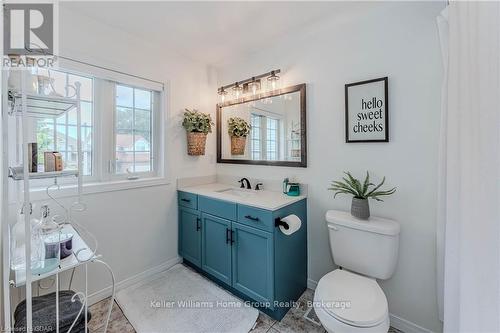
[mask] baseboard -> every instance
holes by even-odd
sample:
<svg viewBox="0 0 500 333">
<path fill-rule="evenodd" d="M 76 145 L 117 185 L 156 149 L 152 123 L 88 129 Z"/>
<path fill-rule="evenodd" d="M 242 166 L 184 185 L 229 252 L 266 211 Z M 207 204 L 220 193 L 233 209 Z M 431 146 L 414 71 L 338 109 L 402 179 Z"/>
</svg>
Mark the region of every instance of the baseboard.
<svg viewBox="0 0 500 333">
<path fill-rule="evenodd" d="M 391 326 L 406 333 L 433 333 L 432 331 L 422 327 L 416 324 L 405 319 L 404 319 L 392 314 L 390 314 L 390 320 Z"/>
<path fill-rule="evenodd" d="M 315 290 L 317 286 L 318 282 L 315 281 L 311 279 L 307 279 L 307 288 L 310 289 Z"/>
<path fill-rule="evenodd" d="M 125 279 L 116 283 L 116 292 L 120 290 L 128 287 L 139 282 L 143 282 L 160 272 L 164 271 L 181 262 L 183 258 L 179 257 L 175 257 L 159 265 Z M 98 302 L 110 296 L 111 296 L 112 289 L 111 285 L 99 291 L 93 293 L 88 296 L 88 300 L 89 306 Z"/>
<path fill-rule="evenodd" d="M 392 314 L 389 314 L 390 318 L 390 322 L 391 326 L 405 333 L 433 333 L 433 332 L 418 325 L 405 319 L 404 319 Z M 317 286 L 318 282 L 311 279 L 307 279 L 307 287 L 310 289 L 315 290 Z"/>
</svg>

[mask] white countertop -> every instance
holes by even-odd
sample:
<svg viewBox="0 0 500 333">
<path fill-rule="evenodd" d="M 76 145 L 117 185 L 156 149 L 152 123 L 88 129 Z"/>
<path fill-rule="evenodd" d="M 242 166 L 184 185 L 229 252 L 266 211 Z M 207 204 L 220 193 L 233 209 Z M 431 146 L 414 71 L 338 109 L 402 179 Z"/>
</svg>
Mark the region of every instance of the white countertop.
<svg viewBox="0 0 500 333">
<path fill-rule="evenodd" d="M 280 192 L 276 192 L 267 190 L 247 190 L 225 184 L 217 183 L 179 187 L 177 190 L 213 198 L 237 203 L 259 208 L 273 211 L 306 198 L 306 195 L 294 196 L 289 196 Z M 233 189 L 239 194 L 241 191 L 241 196 L 235 195 L 228 192 L 221 192 L 221 191 Z"/>
</svg>

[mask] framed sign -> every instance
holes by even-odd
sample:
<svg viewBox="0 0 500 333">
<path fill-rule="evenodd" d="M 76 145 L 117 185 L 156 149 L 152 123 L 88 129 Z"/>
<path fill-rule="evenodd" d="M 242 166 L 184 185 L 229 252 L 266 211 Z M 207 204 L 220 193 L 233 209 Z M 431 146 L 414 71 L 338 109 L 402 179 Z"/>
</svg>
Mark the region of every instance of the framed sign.
<svg viewBox="0 0 500 333">
<path fill-rule="evenodd" d="M 384 77 L 376 79 L 358 82 L 345 85 L 345 111 L 346 143 L 357 142 L 389 142 L 388 97 L 388 78 Z"/>
</svg>

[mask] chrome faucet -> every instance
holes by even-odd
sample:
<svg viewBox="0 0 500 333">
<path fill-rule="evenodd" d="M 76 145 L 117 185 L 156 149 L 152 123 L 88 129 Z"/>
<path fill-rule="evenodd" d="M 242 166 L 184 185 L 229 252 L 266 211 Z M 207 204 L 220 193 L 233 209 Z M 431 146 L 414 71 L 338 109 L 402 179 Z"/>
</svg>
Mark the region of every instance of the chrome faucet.
<svg viewBox="0 0 500 333">
<path fill-rule="evenodd" d="M 246 180 L 246 189 L 250 189 L 252 188 L 248 179 L 246 178 L 242 178 L 242 179 L 238 181 L 241 185 L 240 184 L 240 188 L 245 188 L 245 185 L 244 184 Z"/>
</svg>

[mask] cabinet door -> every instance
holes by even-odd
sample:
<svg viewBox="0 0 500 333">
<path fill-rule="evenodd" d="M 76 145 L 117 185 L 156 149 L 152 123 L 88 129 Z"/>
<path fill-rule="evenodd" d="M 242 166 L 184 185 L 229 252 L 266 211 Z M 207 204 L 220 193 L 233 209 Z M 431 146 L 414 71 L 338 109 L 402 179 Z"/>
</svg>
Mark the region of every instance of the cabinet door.
<svg viewBox="0 0 500 333">
<path fill-rule="evenodd" d="M 179 252 L 181 256 L 196 266 L 201 267 L 201 223 L 200 214 L 198 211 L 187 208 L 179 208 Z"/>
<path fill-rule="evenodd" d="M 232 286 L 239 291 L 260 302 L 272 302 L 273 298 L 274 282 L 274 259 L 273 234 L 238 223 L 232 224 L 234 242 L 232 248 L 232 271 L 233 277 Z"/>
<path fill-rule="evenodd" d="M 231 221 L 225 219 L 202 213 L 202 269 L 213 276 L 226 284 L 231 285 Z"/>
</svg>

